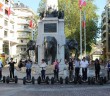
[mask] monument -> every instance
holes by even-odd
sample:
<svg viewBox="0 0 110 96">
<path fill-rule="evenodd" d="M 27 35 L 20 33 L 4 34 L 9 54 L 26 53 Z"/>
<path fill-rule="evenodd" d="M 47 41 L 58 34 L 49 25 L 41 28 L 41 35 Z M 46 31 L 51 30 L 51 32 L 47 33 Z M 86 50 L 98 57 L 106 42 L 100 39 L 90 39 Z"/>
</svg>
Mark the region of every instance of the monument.
<svg viewBox="0 0 110 96">
<path fill-rule="evenodd" d="M 58 0 L 46 0 L 46 9 L 47 11 L 50 6 L 53 10 L 54 9 L 58 10 Z"/>
<path fill-rule="evenodd" d="M 38 34 L 37 38 L 36 45 L 38 49 L 38 64 L 40 63 L 42 59 L 45 59 L 46 60 L 48 65 L 51 65 L 55 59 L 58 59 L 58 61 L 62 61 L 60 63 L 59 69 L 62 70 L 63 70 L 63 67 L 65 63 L 64 61 L 65 55 L 64 49 L 65 41 L 64 26 L 64 14 L 62 13 L 60 14 L 62 18 L 59 18 L 59 14 L 61 11 L 58 10 L 58 0 L 46 0 L 46 9 L 47 11 L 50 6 L 53 11 L 47 15 L 43 17 L 38 22 Z M 52 14 L 54 13 L 52 12 L 57 12 L 54 14 L 58 13 L 56 16 Z"/>
</svg>

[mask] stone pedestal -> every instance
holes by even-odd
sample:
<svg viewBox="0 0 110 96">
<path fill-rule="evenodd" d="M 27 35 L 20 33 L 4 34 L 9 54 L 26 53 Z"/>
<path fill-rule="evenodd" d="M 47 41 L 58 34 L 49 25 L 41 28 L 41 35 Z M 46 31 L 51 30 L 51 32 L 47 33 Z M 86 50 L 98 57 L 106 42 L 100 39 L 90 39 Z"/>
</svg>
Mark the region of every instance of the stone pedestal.
<svg viewBox="0 0 110 96">
<path fill-rule="evenodd" d="M 65 54 L 64 49 L 65 41 L 64 26 L 64 19 L 60 19 L 53 17 L 51 18 L 45 18 L 39 21 L 38 24 L 38 35 L 37 39 L 36 44 L 38 47 L 38 65 L 44 57 L 44 46 L 43 41 L 44 43 L 44 37 L 46 36 L 50 36 L 55 37 L 55 38 L 57 41 L 57 53 L 56 60 L 57 58 L 59 62 L 61 59 L 60 66 L 60 70 L 62 74 L 63 70 L 62 72 L 65 62 L 64 63 Z M 49 29 L 45 28 L 45 26 L 48 26 L 49 27 L 50 25 L 50 29 L 48 28 Z M 52 28 L 53 26 L 53 29 L 51 29 Z M 54 29 L 55 27 L 55 31 Z"/>
</svg>

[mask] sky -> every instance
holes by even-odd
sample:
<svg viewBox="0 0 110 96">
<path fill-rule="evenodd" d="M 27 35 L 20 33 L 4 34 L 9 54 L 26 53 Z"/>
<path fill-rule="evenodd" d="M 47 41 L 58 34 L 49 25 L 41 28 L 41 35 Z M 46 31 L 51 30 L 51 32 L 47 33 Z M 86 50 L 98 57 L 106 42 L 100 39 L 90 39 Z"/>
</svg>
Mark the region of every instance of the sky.
<svg viewBox="0 0 110 96">
<path fill-rule="evenodd" d="M 42 0 L 14 0 L 14 2 L 18 2 L 19 1 L 23 3 L 28 6 L 34 10 L 34 12 L 37 12 L 37 8 L 39 7 L 39 2 Z M 97 8 L 98 6 L 98 11 L 97 12 L 99 16 L 100 16 L 102 12 L 104 9 L 105 3 L 106 5 L 106 0 L 93 0 L 95 1 L 94 4 L 96 4 Z"/>
<path fill-rule="evenodd" d="M 37 8 L 39 7 L 39 3 L 41 0 L 14 0 L 15 4 L 16 3 L 19 1 L 22 3 L 23 3 L 27 6 L 34 10 L 35 13 L 37 13 Z M 98 21 L 99 25 L 101 21 L 101 15 L 104 10 L 104 7 L 106 3 L 106 0 L 94 0 L 94 4 L 98 7 L 97 13 L 99 16 L 99 21 L 98 19 L 99 23 Z"/>
</svg>

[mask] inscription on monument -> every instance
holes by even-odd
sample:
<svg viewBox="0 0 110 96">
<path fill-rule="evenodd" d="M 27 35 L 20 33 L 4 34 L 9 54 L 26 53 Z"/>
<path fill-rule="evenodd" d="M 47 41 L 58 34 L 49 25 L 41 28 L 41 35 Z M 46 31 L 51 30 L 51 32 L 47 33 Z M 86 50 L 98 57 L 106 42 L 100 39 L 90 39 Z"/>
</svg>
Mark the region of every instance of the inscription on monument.
<svg viewBox="0 0 110 96">
<path fill-rule="evenodd" d="M 44 33 L 49 33 L 47 32 L 52 33 L 57 32 L 57 24 L 55 23 L 47 23 L 45 24 L 44 25 Z"/>
</svg>

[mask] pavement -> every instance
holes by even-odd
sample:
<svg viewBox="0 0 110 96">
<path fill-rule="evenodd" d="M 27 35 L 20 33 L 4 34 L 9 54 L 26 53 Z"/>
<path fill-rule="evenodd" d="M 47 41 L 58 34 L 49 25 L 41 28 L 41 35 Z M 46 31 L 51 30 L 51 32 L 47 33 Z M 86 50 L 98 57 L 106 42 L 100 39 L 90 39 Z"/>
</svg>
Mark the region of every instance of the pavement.
<svg viewBox="0 0 110 96">
<path fill-rule="evenodd" d="M 2 84 L 4 83 L 0 82 L 0 96 L 110 96 L 110 84 L 99 85 L 99 84 L 94 85 L 82 84 L 83 85 L 78 84 L 74 85 L 76 84 L 71 84 L 67 85 L 65 84 L 59 85 L 61 84 L 48 85 L 44 84 L 38 85 L 36 80 L 35 85 L 29 84 L 23 85 L 23 81 L 21 80 L 19 80 L 17 84 L 13 83 L 5 84 L 7 83 Z M 19 78 L 23 78 L 24 77 L 26 73 L 25 72 L 25 67 L 20 70 L 17 67 L 15 73 Z M 32 75 L 35 76 L 36 79 L 39 74 L 39 70 L 40 71 L 37 65 L 33 65 L 32 70 Z M 4 68 L 3 69 L 3 75 L 5 76 L 9 75 L 9 71 L 8 66 Z M 94 67 L 92 67 L 94 66 L 90 67 L 88 72 L 92 74 L 94 74 Z M 100 74 L 102 74 L 107 71 L 104 68 L 103 70 L 104 66 L 101 71 L 104 71 Z M 50 70 L 52 70 L 51 67 Z"/>
<path fill-rule="evenodd" d="M 8 84 L 2 84 L 1 82 L 0 87 L 0 96 L 110 96 L 110 85 L 72 85 L 74 84 L 70 85 L 45 85 L 46 84 L 39 85 L 35 84 L 35 85 L 30 84 L 24 85 L 20 82 L 17 84 L 12 83 Z"/>
</svg>

